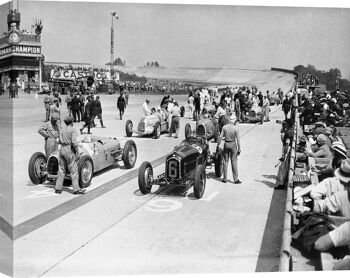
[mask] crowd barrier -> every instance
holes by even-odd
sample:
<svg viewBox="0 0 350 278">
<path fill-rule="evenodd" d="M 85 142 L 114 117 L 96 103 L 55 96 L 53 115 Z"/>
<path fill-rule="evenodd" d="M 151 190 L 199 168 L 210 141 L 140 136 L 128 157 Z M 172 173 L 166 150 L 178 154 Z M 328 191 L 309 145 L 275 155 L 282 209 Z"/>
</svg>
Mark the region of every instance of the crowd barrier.
<svg viewBox="0 0 350 278">
<path fill-rule="evenodd" d="M 296 108 L 294 119 L 294 132 L 291 150 L 290 155 L 288 171 L 287 192 L 283 231 L 281 247 L 280 258 L 279 271 L 283 272 L 287 272 L 292 270 L 291 245 L 292 237 L 292 232 L 293 216 L 292 218 L 293 208 L 292 206 L 293 202 L 293 179 L 295 166 L 296 154 L 296 148 L 298 137 L 298 132 L 300 129 L 299 113 Z M 298 96 L 295 100 L 298 101 Z"/>
</svg>

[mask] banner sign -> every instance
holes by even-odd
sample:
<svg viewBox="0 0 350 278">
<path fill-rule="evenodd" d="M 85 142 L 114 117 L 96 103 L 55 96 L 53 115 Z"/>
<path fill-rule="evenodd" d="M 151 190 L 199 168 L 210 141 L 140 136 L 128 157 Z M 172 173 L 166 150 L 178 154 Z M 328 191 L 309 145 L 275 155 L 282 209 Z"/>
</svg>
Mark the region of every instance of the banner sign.
<svg viewBox="0 0 350 278">
<path fill-rule="evenodd" d="M 93 72 L 85 70 L 74 70 L 52 69 L 51 72 L 51 78 L 54 79 L 72 80 L 79 79 L 91 76 L 93 77 L 95 81 L 102 81 L 102 79 L 108 80 L 112 79 L 110 77 L 110 72 L 103 72 L 95 71 Z"/>
<path fill-rule="evenodd" d="M 0 49 L 0 57 L 5 55 L 14 53 L 19 54 L 26 54 L 29 56 L 34 54 L 39 55 L 41 54 L 41 47 L 39 46 L 34 46 L 16 45 L 17 46 L 13 45 L 14 46 L 10 46 Z"/>
</svg>

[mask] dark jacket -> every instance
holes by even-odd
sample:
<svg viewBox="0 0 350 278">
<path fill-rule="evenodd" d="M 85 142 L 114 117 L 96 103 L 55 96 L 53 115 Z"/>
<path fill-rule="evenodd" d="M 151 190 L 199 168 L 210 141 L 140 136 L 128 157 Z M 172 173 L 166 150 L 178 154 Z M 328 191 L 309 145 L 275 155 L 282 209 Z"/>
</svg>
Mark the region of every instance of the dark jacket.
<svg viewBox="0 0 350 278">
<path fill-rule="evenodd" d="M 92 106 L 92 102 L 88 102 L 85 106 L 84 114 L 84 118 L 85 122 L 90 122 L 90 121 L 92 117 L 92 111 L 93 107 Z"/>
<path fill-rule="evenodd" d="M 124 97 L 123 96 L 119 96 L 117 102 L 117 106 L 119 110 L 124 109 L 125 109 L 126 105 L 126 102 Z"/>
<path fill-rule="evenodd" d="M 92 113 L 93 115 L 97 115 L 102 114 L 102 109 L 101 102 L 98 100 L 94 100 L 92 103 Z"/>
<path fill-rule="evenodd" d="M 79 100 L 75 95 L 71 101 L 71 106 L 73 110 L 79 110 L 80 108 L 80 102 Z"/>
</svg>

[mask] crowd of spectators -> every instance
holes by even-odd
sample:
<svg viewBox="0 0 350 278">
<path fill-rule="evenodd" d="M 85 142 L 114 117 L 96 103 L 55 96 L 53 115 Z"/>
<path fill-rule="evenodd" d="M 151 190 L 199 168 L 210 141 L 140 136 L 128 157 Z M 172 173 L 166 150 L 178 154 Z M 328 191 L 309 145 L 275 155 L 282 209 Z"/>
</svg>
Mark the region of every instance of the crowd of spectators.
<svg viewBox="0 0 350 278">
<path fill-rule="evenodd" d="M 350 247 L 350 162 L 349 153 L 350 143 L 347 139 L 346 132 L 350 132 L 346 127 L 349 126 L 350 113 L 349 104 L 350 99 L 347 93 L 338 90 L 322 93 L 316 93 L 308 90 L 298 92 L 298 107 L 300 114 L 300 124 L 304 132 L 299 139 L 298 150 L 296 157 L 296 163 L 308 162 L 312 159 L 316 162 L 309 170 L 317 175 L 319 183 L 310 185 L 303 196 L 294 200 L 294 204 L 304 212 L 310 211 L 308 217 L 313 216 L 314 225 L 311 229 L 311 224 L 305 225 L 304 229 L 299 238 L 303 238 L 304 249 L 306 244 L 312 244 L 312 250 L 333 252 L 335 249 L 344 251 L 343 247 Z M 350 269 L 349 248 L 345 253 L 341 255 L 340 261 L 334 265 L 334 269 Z M 336 227 L 330 224 L 322 226 L 314 223 L 320 220 L 324 223 L 333 223 L 329 220 L 328 215 L 343 217 L 343 224 Z M 289 130 L 293 130 L 293 121 L 286 116 Z M 287 150 L 286 144 L 291 144 L 292 139 L 285 143 L 284 154 Z M 306 223 L 304 213 L 300 217 Z M 305 203 L 308 198 L 310 198 L 310 202 Z M 291 119 L 295 118 L 291 114 Z M 323 213 L 320 217 L 319 213 Z"/>
</svg>

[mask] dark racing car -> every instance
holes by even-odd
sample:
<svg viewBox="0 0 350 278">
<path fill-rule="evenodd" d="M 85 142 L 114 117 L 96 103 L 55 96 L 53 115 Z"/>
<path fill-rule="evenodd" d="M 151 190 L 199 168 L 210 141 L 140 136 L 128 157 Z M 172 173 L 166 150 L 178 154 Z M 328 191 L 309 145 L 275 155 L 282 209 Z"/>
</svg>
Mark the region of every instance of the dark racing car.
<svg viewBox="0 0 350 278">
<path fill-rule="evenodd" d="M 187 137 L 180 145 L 175 147 L 174 151 L 166 158 L 165 167 L 165 173 L 155 177 L 153 174 L 153 168 L 149 161 L 143 162 L 139 170 L 138 179 L 139 188 L 142 194 L 146 194 L 150 193 L 153 185 L 167 186 L 173 184 L 188 188 L 193 185 L 194 191 L 194 196 L 198 199 L 202 198 L 205 190 L 206 182 L 206 167 L 212 168 L 213 163 L 215 166 L 215 173 L 217 177 L 221 177 L 223 167 L 222 156 L 216 153 L 210 154 L 208 141 L 204 138 L 198 137 Z"/>
</svg>

